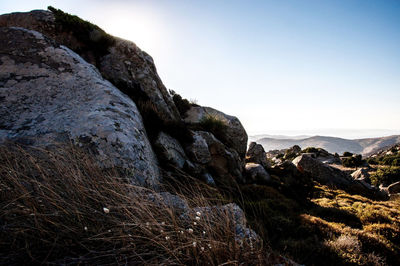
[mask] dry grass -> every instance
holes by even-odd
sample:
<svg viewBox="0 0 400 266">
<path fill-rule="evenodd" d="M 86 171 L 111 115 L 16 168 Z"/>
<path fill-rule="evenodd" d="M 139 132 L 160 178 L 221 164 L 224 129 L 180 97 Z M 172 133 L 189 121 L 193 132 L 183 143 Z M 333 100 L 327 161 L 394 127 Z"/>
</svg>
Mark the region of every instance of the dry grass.
<svg viewBox="0 0 400 266">
<path fill-rule="evenodd" d="M 153 191 L 134 186 L 116 169 L 100 169 L 89 155 L 74 146 L 56 146 L 51 149 L 24 148 L 11 144 L 0 148 L 0 227 L 0 264 L 141 264 L 152 265 L 157 264 L 236 265 L 240 263 L 248 265 L 264 265 L 268 263 L 265 249 L 261 245 L 245 242 L 240 244 L 235 239 L 235 224 L 228 213 L 212 219 L 206 215 L 184 219 L 179 215 L 178 211 L 160 201 L 152 199 Z M 190 202 L 198 206 L 208 206 L 208 201 L 194 190 Z"/>
</svg>

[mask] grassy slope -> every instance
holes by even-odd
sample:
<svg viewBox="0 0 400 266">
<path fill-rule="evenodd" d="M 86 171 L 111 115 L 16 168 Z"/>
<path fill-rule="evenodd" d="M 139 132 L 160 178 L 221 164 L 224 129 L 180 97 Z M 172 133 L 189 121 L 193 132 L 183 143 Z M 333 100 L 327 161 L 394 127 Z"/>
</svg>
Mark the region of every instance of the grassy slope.
<svg viewBox="0 0 400 266">
<path fill-rule="evenodd" d="M 243 186 L 244 200 L 244 207 L 247 213 L 251 218 L 253 227 L 268 241 L 274 249 L 300 263 L 308 265 L 380 265 L 384 264 L 395 265 L 400 259 L 400 241 L 399 237 L 400 229 L 400 202 L 390 201 L 383 202 L 379 201 L 374 201 L 358 195 L 352 195 L 340 190 L 334 190 L 316 183 L 309 198 L 301 200 L 283 194 L 273 187 L 265 186 Z"/>
</svg>

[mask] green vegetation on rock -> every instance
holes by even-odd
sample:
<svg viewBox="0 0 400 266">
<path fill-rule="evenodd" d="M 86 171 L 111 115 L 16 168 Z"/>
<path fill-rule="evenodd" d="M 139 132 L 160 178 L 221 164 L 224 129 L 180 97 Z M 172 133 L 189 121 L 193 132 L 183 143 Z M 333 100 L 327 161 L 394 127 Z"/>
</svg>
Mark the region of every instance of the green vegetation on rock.
<svg viewBox="0 0 400 266">
<path fill-rule="evenodd" d="M 115 41 L 113 37 L 109 35 L 99 27 L 74 15 L 71 15 L 53 7 L 49 5 L 48 9 L 54 14 L 56 25 L 59 31 L 71 32 L 76 39 L 83 44 L 75 48 L 76 52 L 80 54 L 87 51 L 93 51 L 96 57 L 104 55 L 108 53 L 108 48 L 113 45 Z"/>
</svg>

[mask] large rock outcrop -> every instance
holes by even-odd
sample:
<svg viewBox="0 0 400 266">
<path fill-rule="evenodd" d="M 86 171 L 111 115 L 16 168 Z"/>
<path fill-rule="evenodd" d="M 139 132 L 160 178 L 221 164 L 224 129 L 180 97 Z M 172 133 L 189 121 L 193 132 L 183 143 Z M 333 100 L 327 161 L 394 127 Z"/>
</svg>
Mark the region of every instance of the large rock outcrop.
<svg viewBox="0 0 400 266">
<path fill-rule="evenodd" d="M 141 116 L 136 107 L 134 102 L 101 76 L 95 67 L 84 60 L 68 48 L 60 46 L 40 33 L 30 30 L 19 28 L 0 28 L 0 141 L 4 142 L 8 140 L 17 141 L 32 145 L 49 145 L 55 142 L 72 142 L 89 148 L 104 166 L 115 166 L 130 170 L 133 182 L 141 185 L 156 186 L 160 177 L 156 159 L 146 135 Z"/>
<path fill-rule="evenodd" d="M 34 30 L 40 32 L 61 44 L 66 46 L 76 52 L 88 62 L 97 66 L 103 77 L 110 81 L 122 91 L 135 100 L 150 101 L 165 120 L 180 120 L 180 115 L 171 97 L 158 75 L 152 58 L 146 53 L 139 48 L 132 42 L 124 40 L 108 35 L 106 41 L 98 40 L 104 33 L 100 28 L 87 22 L 83 22 L 76 27 L 72 24 L 74 20 L 81 20 L 77 18 L 70 18 L 66 24 L 62 19 L 66 16 L 71 16 L 58 11 L 53 12 L 41 10 L 35 10 L 30 12 L 5 14 L 0 16 L 0 27 L 8 27 L 12 26 L 21 27 Z M 88 32 L 82 32 L 86 27 Z M 82 23 L 86 23 L 83 28 Z"/>
</svg>

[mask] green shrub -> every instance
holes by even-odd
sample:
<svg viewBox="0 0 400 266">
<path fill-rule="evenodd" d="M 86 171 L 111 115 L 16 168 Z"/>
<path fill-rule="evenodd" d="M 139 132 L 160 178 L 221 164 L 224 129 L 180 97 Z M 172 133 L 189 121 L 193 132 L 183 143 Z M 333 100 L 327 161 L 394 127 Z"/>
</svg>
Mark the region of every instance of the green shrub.
<svg viewBox="0 0 400 266">
<path fill-rule="evenodd" d="M 66 13 L 49 5 L 48 9 L 54 14 L 56 26 L 58 31 L 66 32 L 70 32 L 82 45 L 78 47 L 74 47 L 75 52 L 81 54 L 89 51 L 94 53 L 97 62 L 98 58 L 108 53 L 108 48 L 113 45 L 115 41 L 113 37 L 109 35 L 99 27 L 87 21 L 83 20 L 77 16 Z"/>
<path fill-rule="evenodd" d="M 362 165 L 364 161 L 362 160 L 362 156 L 360 155 L 355 155 L 357 156 L 346 157 L 341 159 L 342 163 L 343 166 L 348 167 L 358 167 Z"/>
<path fill-rule="evenodd" d="M 195 127 L 198 129 L 210 132 L 218 139 L 225 144 L 227 140 L 225 136 L 226 136 L 227 125 L 225 121 L 220 117 L 217 115 L 211 115 L 209 114 L 204 116 L 201 120 Z"/>
<path fill-rule="evenodd" d="M 313 147 L 308 147 L 304 149 L 300 152 L 305 153 L 316 153 L 320 151 L 316 148 L 314 147 Z"/>
<path fill-rule="evenodd" d="M 172 98 L 181 116 L 184 118 L 186 117 L 186 112 L 190 109 L 192 105 L 188 100 L 181 97 L 181 95 L 177 94 L 175 91 L 171 90 L 170 91 L 171 96 L 172 94 Z"/>
<path fill-rule="evenodd" d="M 382 184 L 382 185 L 387 186 L 395 182 L 400 181 L 400 167 L 394 166 L 390 166 L 388 167 L 384 167 L 380 168 L 374 173 L 370 176 L 371 182 L 373 185 L 378 186 Z"/>
<path fill-rule="evenodd" d="M 347 152 L 347 151 L 343 153 L 343 157 L 349 157 L 353 156 L 353 153 Z"/>
</svg>

